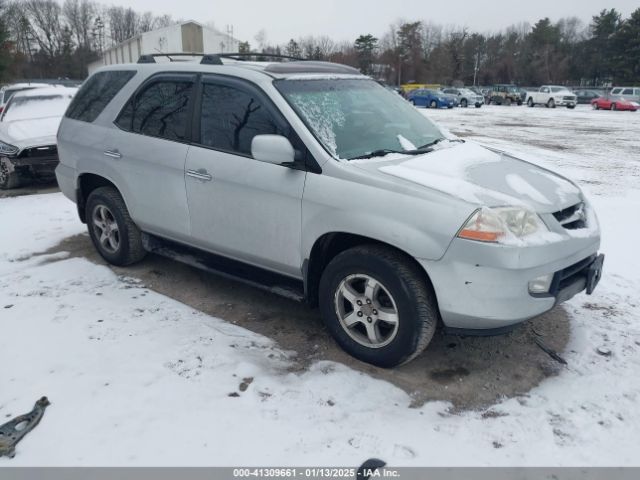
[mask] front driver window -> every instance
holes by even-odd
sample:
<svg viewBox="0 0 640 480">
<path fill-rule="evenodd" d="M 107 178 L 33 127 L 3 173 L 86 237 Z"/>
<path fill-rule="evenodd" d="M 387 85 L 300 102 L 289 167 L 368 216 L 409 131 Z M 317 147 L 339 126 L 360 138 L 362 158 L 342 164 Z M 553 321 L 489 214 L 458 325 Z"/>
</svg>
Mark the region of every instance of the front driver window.
<svg viewBox="0 0 640 480">
<path fill-rule="evenodd" d="M 200 136 L 200 141 L 202 145 L 225 151 L 250 156 L 251 152 L 251 142 L 256 135 L 271 134 L 286 135 L 275 121 L 270 113 L 258 96 L 235 87 L 220 84 L 207 83 L 203 84 Z"/>
</svg>

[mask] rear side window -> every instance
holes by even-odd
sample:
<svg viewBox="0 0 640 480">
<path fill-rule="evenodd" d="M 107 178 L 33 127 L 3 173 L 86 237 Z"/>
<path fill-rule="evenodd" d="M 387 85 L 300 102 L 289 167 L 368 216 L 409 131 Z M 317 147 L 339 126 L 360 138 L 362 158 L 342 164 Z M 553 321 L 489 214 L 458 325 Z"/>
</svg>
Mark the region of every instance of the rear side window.
<svg viewBox="0 0 640 480">
<path fill-rule="evenodd" d="M 135 74 L 135 71 L 107 71 L 95 74 L 87 80 L 75 96 L 67 111 L 65 117 L 86 122 L 93 122 L 116 95 Z"/>
<path fill-rule="evenodd" d="M 187 136 L 189 113 L 189 107 L 194 88 L 193 76 L 186 76 L 182 79 L 173 77 L 171 78 L 160 78 L 147 85 L 129 101 L 116 121 L 117 126 L 125 130 L 144 135 L 163 138 L 174 141 L 184 141 Z"/>
<path fill-rule="evenodd" d="M 251 142 L 256 135 L 265 134 L 285 134 L 278 125 L 268 109 L 258 97 L 248 91 L 225 85 L 209 83 L 205 83 L 203 87 L 200 132 L 200 141 L 202 145 L 225 151 L 251 156 Z"/>
</svg>

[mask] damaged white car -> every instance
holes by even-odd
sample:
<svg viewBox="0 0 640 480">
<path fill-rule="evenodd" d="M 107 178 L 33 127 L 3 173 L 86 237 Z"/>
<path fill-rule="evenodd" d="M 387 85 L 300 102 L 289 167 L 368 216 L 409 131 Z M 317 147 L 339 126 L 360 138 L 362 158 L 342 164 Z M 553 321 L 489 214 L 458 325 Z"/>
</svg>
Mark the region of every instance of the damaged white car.
<svg viewBox="0 0 640 480">
<path fill-rule="evenodd" d="M 34 178 L 53 178 L 58 161 L 56 142 L 56 134 L 62 117 L 77 89 L 58 86 L 33 89 L 17 92 L 7 104 L 0 118 L 0 189 L 18 188 Z"/>
</svg>

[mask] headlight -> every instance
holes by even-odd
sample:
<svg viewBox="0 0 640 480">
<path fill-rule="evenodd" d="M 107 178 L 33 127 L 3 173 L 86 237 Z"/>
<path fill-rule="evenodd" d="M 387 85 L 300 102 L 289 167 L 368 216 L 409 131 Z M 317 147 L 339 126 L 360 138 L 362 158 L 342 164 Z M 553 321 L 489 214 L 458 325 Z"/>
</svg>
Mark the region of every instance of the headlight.
<svg viewBox="0 0 640 480">
<path fill-rule="evenodd" d="M 9 155 L 13 155 L 17 153 L 19 149 L 16 147 L 12 145 L 7 144 L 3 142 L 0 142 L 0 154 Z"/>
<path fill-rule="evenodd" d="M 508 239 L 514 237 L 521 239 L 540 231 L 548 231 L 548 229 L 537 214 L 527 209 L 519 207 L 498 207 L 496 208 L 482 208 L 476 211 L 466 223 L 457 235 L 461 238 L 485 242 L 508 243 Z"/>
</svg>

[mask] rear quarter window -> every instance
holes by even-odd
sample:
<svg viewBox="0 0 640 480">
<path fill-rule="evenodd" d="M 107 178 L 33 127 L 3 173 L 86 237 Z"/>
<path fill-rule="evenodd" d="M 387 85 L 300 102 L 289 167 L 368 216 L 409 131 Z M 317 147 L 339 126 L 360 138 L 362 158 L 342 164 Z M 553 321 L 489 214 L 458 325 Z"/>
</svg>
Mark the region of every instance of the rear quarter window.
<svg viewBox="0 0 640 480">
<path fill-rule="evenodd" d="M 94 75 L 87 80 L 75 96 L 66 112 L 65 117 L 86 122 L 93 122 L 116 95 L 136 73 L 133 69 L 124 71 L 112 71 L 100 72 Z"/>
</svg>

